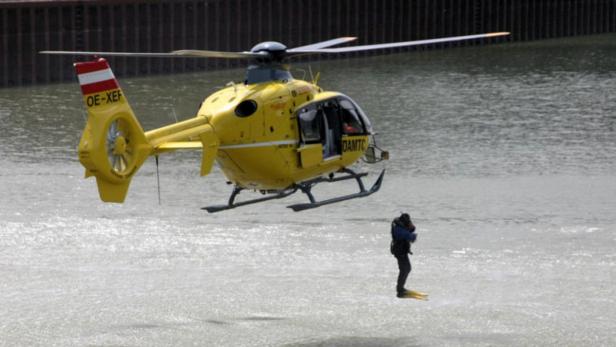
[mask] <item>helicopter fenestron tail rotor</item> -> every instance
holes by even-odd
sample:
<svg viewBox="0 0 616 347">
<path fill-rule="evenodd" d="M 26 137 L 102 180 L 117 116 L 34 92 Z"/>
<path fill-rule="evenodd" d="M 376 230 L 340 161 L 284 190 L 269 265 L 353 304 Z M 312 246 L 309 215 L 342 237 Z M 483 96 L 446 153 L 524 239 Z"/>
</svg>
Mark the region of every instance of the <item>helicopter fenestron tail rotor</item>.
<svg viewBox="0 0 616 347">
<path fill-rule="evenodd" d="M 130 125 L 122 118 L 118 118 L 111 122 L 107 131 L 106 142 L 108 161 L 113 171 L 120 175 L 126 172 L 133 162 L 134 157 L 133 154 L 135 150 L 133 147 L 134 142 L 129 140 L 130 136 Z"/>
</svg>

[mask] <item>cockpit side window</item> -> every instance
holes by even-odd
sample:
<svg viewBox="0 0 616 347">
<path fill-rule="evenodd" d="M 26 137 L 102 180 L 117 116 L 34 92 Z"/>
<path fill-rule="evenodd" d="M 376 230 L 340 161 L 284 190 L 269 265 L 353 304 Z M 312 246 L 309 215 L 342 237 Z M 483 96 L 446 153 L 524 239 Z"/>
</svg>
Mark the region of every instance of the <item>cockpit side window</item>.
<svg viewBox="0 0 616 347">
<path fill-rule="evenodd" d="M 340 99 L 339 101 L 343 133 L 349 135 L 361 134 L 365 134 L 366 132 L 365 128 L 357 111 L 354 105 L 348 100 L 344 99 Z"/>
<path fill-rule="evenodd" d="M 300 111 L 298 116 L 299 120 L 302 139 L 303 143 L 316 143 L 321 141 L 321 136 L 320 132 L 322 119 L 315 108 L 305 108 Z"/>
</svg>

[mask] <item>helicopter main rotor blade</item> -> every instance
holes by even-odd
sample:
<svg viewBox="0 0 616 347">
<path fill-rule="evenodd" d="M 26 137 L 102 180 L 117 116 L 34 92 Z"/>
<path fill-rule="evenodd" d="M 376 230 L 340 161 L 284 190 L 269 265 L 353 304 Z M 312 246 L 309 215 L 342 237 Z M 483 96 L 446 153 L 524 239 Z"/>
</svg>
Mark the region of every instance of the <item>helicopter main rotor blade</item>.
<svg viewBox="0 0 616 347">
<path fill-rule="evenodd" d="M 268 53 L 236 52 L 212 51 L 200 50 L 180 50 L 167 53 L 155 53 L 133 52 L 105 52 L 83 51 L 40 51 L 39 54 L 66 55 L 75 55 L 98 56 L 110 56 L 133 57 L 167 58 L 203 57 L 214 58 L 242 59 L 261 58 L 268 55 L 266 54 Z"/>
<path fill-rule="evenodd" d="M 342 53 L 364 51 L 382 49 L 416 46 L 438 43 L 452 42 L 491 37 L 505 36 L 511 34 L 508 32 L 496 32 L 492 33 L 460 36 L 421 40 L 390 43 L 366 45 L 346 47 L 336 48 L 328 48 L 307 50 L 301 49 L 293 49 L 290 55 L 310 54 L 333 53 Z"/>
<path fill-rule="evenodd" d="M 40 51 L 41 54 L 68 55 L 105 56 L 138 57 L 163 58 L 184 58 L 188 57 L 203 58 L 249 59 L 262 59 L 267 60 L 311 54 L 336 53 L 342 53 L 394 48 L 440 43 L 460 41 L 509 35 L 509 32 L 494 32 L 494 33 L 460 36 L 421 40 L 390 43 L 334 48 L 326 48 L 336 45 L 348 42 L 354 41 L 357 37 L 342 37 L 285 50 L 283 45 L 278 43 L 282 49 L 270 50 L 266 49 L 262 50 L 247 52 L 235 52 L 200 50 L 178 50 L 166 53 L 124 52 L 105 52 L 83 51 Z"/>
<path fill-rule="evenodd" d="M 266 52 L 230 52 L 220 51 L 198 50 L 178 50 L 170 52 L 178 57 L 185 57 L 218 58 L 242 59 L 261 58 L 267 57 L 270 55 Z"/>
<path fill-rule="evenodd" d="M 332 39 L 325 41 L 319 42 L 308 45 L 301 46 L 289 49 L 286 51 L 292 53 L 296 51 L 309 51 L 329 47 L 336 45 L 353 41 L 357 39 L 357 37 L 341 37 L 339 38 Z"/>
<path fill-rule="evenodd" d="M 86 51 L 40 51 L 39 54 L 62 55 L 72 55 L 95 56 L 110 56 L 133 57 L 178 57 L 178 55 L 171 53 L 154 53 L 132 52 L 108 52 Z"/>
</svg>

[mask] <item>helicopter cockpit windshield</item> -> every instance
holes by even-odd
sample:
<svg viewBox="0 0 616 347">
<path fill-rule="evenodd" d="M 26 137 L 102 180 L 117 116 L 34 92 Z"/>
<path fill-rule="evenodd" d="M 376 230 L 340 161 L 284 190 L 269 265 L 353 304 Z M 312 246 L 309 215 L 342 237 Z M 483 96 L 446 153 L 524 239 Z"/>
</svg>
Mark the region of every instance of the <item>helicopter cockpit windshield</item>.
<svg viewBox="0 0 616 347">
<path fill-rule="evenodd" d="M 343 131 L 347 134 L 373 134 L 372 126 L 368 118 L 360 107 L 351 99 L 345 96 L 341 96 L 337 98 L 341 109 L 341 111 L 343 126 Z"/>
<path fill-rule="evenodd" d="M 260 64 L 256 65 L 251 65 L 247 68 L 246 73 L 245 84 L 253 84 L 271 81 L 280 81 L 287 82 L 293 80 L 293 76 L 288 69 L 288 66 L 281 64 Z"/>
</svg>

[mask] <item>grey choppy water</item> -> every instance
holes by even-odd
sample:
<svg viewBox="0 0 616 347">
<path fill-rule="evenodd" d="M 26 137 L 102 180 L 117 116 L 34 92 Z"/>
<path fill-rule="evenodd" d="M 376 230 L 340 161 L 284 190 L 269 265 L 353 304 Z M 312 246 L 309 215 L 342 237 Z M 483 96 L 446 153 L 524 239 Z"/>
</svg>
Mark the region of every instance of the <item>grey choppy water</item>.
<svg viewBox="0 0 616 347">
<path fill-rule="evenodd" d="M 301 213 L 289 212 L 283 207 L 303 196 L 208 216 L 197 207 L 226 200 L 229 189 L 219 171 L 205 178 L 198 177 L 199 154 L 185 153 L 161 158 L 162 208 L 157 204 L 154 165 L 150 162 L 137 174 L 125 205 L 107 205 L 99 203 L 94 182 L 85 179 L 74 152 L 85 120 L 77 85 L 68 85 L 0 90 L 0 345 L 165 345 L 308 346 L 572 345 L 614 345 L 616 247 L 616 97 L 616 35 L 405 54 L 313 64 L 322 72 L 322 87 L 345 92 L 361 104 L 380 133 L 380 144 L 392 152 L 382 192 L 368 198 Z M 234 71 L 121 80 L 124 89 L 146 130 L 192 114 L 204 96 L 243 73 Z M 409 210 L 419 227 L 420 239 L 415 248 L 410 286 L 431 293 L 431 302 L 401 301 L 394 298 L 395 261 L 387 252 L 389 219 L 401 210 Z M 328 188 L 335 193 L 348 187 Z"/>
</svg>

